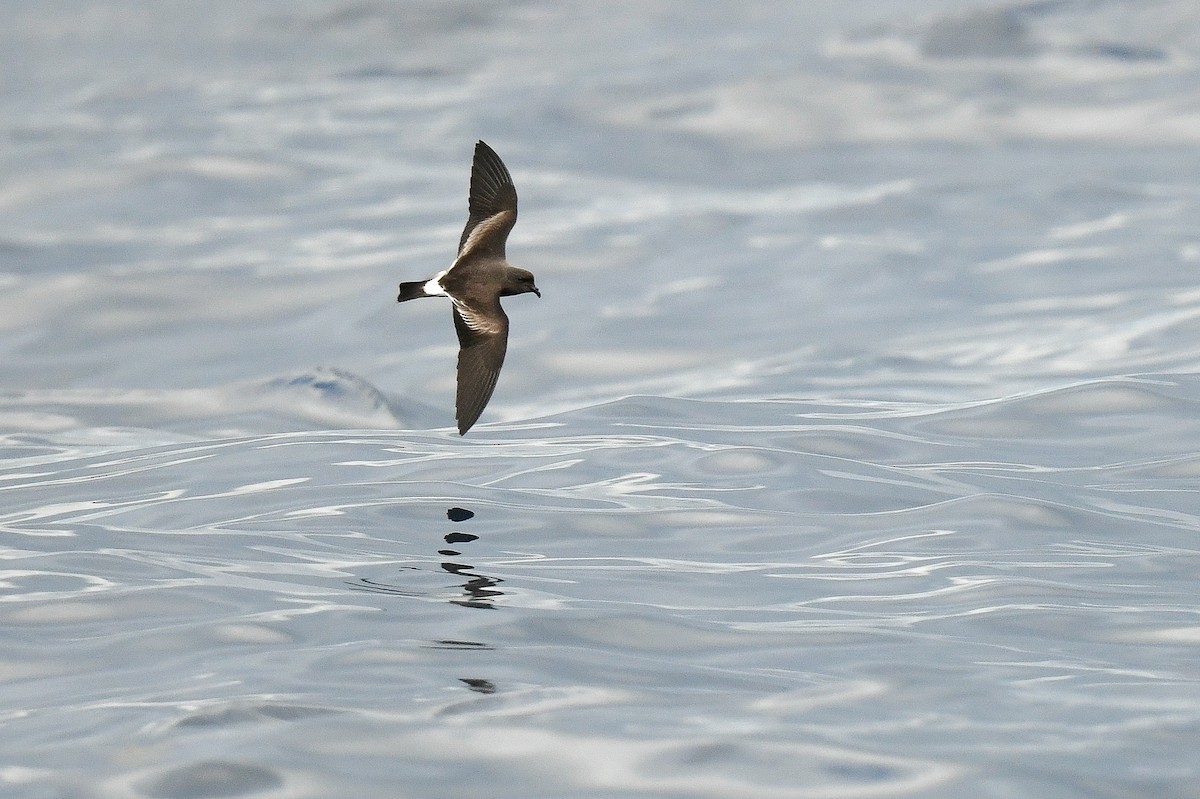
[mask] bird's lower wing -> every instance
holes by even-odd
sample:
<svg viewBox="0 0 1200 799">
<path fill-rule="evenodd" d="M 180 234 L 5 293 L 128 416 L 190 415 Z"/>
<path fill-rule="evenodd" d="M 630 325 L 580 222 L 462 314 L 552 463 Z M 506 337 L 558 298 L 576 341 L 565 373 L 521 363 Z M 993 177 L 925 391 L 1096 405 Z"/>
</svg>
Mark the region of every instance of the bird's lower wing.
<svg viewBox="0 0 1200 799">
<path fill-rule="evenodd" d="M 464 434 L 476 422 L 492 396 L 506 354 L 507 342 L 507 324 L 500 325 L 498 330 L 477 331 L 467 323 L 456 305 L 453 313 L 454 321 L 460 344 L 460 348 L 457 369 L 456 418 L 460 435 Z"/>
</svg>

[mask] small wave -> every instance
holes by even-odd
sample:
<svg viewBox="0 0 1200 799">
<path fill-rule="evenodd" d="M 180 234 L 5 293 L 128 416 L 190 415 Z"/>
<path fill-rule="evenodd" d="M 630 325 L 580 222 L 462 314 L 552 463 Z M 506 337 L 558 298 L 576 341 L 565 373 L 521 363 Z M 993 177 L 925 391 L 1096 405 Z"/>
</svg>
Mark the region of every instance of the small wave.
<svg viewBox="0 0 1200 799">
<path fill-rule="evenodd" d="M 335 367 L 317 367 L 307 371 L 207 388 L 187 389 L 75 389 L 8 392 L 0 396 L 0 428 L 14 432 L 50 432 L 84 428 L 119 427 L 232 434 L 278 430 L 355 428 L 394 429 L 418 424 L 437 416 L 431 408 L 396 397 L 390 397 L 360 376 Z"/>
</svg>

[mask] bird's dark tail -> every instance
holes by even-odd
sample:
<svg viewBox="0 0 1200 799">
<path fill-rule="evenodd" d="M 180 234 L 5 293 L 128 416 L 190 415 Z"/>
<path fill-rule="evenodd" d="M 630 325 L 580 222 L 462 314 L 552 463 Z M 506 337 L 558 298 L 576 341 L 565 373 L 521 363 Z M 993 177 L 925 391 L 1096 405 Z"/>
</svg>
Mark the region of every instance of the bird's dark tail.
<svg viewBox="0 0 1200 799">
<path fill-rule="evenodd" d="M 432 296 L 424 292 L 424 287 L 428 281 L 418 281 L 414 282 L 405 282 L 399 284 L 399 293 L 397 299 L 398 303 L 422 297 Z"/>
</svg>

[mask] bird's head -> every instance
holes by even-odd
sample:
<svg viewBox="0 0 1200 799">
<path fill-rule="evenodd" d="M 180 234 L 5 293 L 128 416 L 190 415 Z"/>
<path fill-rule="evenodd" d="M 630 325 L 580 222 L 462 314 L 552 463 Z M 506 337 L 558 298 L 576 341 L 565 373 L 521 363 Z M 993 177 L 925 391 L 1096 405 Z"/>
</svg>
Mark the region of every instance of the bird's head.
<svg viewBox="0 0 1200 799">
<path fill-rule="evenodd" d="M 533 274 L 526 270 L 514 267 L 508 267 L 501 295 L 508 296 L 532 292 L 540 298 L 541 294 L 536 285 Z"/>
</svg>

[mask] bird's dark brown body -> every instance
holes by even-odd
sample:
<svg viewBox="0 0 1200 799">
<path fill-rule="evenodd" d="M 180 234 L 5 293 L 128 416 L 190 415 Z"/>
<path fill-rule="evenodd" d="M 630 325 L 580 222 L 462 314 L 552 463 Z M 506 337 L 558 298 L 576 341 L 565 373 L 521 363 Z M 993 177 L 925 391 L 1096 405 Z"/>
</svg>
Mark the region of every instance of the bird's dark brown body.
<svg viewBox="0 0 1200 799">
<path fill-rule="evenodd" d="M 508 264 L 505 252 L 506 239 L 517 218 L 517 194 L 508 171 L 496 153 L 480 140 L 476 145 L 472 170 L 468 220 L 462 235 L 456 260 L 449 269 L 428 280 L 401 283 L 397 300 L 401 302 L 422 297 L 448 296 L 453 304 L 453 318 L 460 345 L 457 371 L 456 416 L 459 433 L 464 434 L 476 422 L 493 393 L 507 349 L 508 319 L 500 303 L 500 297 L 532 292 L 541 297 L 532 273 Z"/>
</svg>

